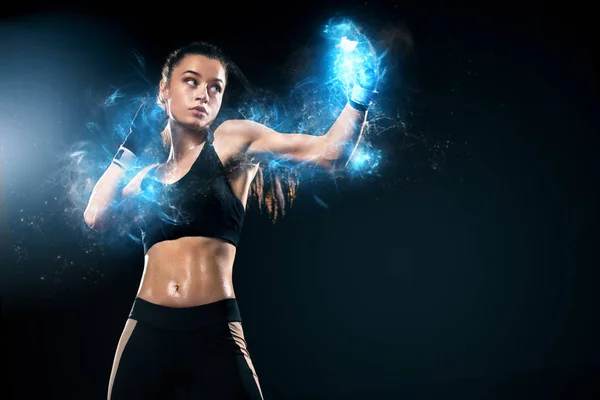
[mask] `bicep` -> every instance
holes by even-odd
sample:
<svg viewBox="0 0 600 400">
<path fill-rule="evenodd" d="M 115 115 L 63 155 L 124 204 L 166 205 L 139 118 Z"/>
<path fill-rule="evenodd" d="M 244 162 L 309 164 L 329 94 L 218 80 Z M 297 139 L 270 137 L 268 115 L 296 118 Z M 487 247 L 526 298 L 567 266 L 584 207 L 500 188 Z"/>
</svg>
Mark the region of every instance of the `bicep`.
<svg viewBox="0 0 600 400">
<path fill-rule="evenodd" d="M 297 133 L 280 133 L 261 124 L 251 121 L 240 121 L 237 125 L 237 130 L 243 134 L 247 141 L 245 152 L 252 159 L 259 161 L 268 161 L 273 160 L 290 161 L 298 163 L 307 163 L 324 166 L 330 166 L 330 160 L 327 159 L 327 149 L 329 145 L 327 140 L 324 136 L 320 136 Z"/>
</svg>

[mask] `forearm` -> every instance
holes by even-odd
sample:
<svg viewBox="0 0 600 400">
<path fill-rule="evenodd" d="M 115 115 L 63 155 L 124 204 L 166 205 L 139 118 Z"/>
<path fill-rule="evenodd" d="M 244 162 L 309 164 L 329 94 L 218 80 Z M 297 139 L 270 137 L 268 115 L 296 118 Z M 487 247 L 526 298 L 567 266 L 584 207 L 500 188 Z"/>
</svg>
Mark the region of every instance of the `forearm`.
<svg viewBox="0 0 600 400">
<path fill-rule="evenodd" d="M 97 182 L 93 190 L 84 214 L 85 223 L 93 229 L 100 231 L 106 230 L 114 214 L 112 209 L 113 205 L 119 201 L 121 197 L 121 193 L 126 183 L 125 178 L 126 172 L 114 163 L 111 164 Z"/>
<path fill-rule="evenodd" d="M 85 222 L 93 229 L 100 231 L 106 230 L 119 215 L 121 204 L 123 190 L 127 185 L 130 173 L 138 161 L 138 157 L 142 154 L 147 145 L 147 140 L 145 139 L 146 131 L 155 131 L 159 129 L 163 129 L 166 124 L 166 116 L 162 115 L 158 118 L 153 117 L 149 122 L 144 120 L 143 115 L 151 116 L 151 110 L 142 111 L 149 105 L 142 103 L 135 115 L 128 134 L 106 170 L 94 187 L 84 214 Z"/>
<path fill-rule="evenodd" d="M 361 139 L 366 120 L 367 111 L 358 110 L 349 104 L 347 104 L 332 126 L 327 133 L 323 136 L 327 142 L 325 158 L 333 164 L 346 166 Z"/>
</svg>

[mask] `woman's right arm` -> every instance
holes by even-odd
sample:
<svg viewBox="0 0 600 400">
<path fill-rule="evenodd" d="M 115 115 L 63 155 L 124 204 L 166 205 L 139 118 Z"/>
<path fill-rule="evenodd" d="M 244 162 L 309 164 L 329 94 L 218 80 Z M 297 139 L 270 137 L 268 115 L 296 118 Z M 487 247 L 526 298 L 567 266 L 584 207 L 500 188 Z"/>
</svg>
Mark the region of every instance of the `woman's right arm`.
<svg viewBox="0 0 600 400">
<path fill-rule="evenodd" d="M 127 183 L 125 179 L 126 173 L 123 169 L 114 163 L 111 163 L 95 185 L 84 213 L 84 219 L 86 224 L 91 228 L 102 233 L 112 226 L 119 215 L 119 208 L 117 205 L 121 202 L 123 195 L 123 191 Z"/>
<path fill-rule="evenodd" d="M 91 228 L 99 232 L 103 232 L 113 227 L 121 221 L 132 216 L 131 201 L 140 193 L 141 183 L 149 170 L 160 164 L 154 163 L 143 168 L 127 183 L 124 176 L 126 172 L 112 162 L 111 164 L 96 184 L 93 190 L 87 207 L 84 213 L 84 219 L 87 225 Z"/>
<path fill-rule="evenodd" d="M 130 182 L 126 182 L 127 171 L 135 165 L 139 156 L 148 143 L 147 136 L 164 129 L 167 121 L 166 116 L 162 114 L 156 115 L 152 114 L 152 105 L 142 104 L 134 116 L 129 133 L 109 166 L 94 187 L 84 214 L 84 220 L 89 227 L 100 232 L 107 230 L 124 217 L 125 209 L 123 202 L 128 195 L 136 191 L 135 186 L 139 187 L 140 177 L 144 175 L 149 167 L 142 169 Z"/>
</svg>

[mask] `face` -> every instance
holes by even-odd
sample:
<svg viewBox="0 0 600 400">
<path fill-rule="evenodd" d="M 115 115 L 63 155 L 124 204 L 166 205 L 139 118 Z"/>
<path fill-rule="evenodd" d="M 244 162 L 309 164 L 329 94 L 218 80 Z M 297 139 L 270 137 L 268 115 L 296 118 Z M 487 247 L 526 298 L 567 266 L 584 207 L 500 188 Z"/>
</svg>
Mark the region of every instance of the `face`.
<svg viewBox="0 0 600 400">
<path fill-rule="evenodd" d="M 161 94 L 166 103 L 166 108 L 170 117 L 179 123 L 190 128 L 199 130 L 208 127 L 215 119 L 221 107 L 223 94 L 225 87 L 225 69 L 220 61 L 199 55 L 190 55 L 183 58 L 173 70 L 169 83 L 166 87 L 161 87 Z"/>
</svg>

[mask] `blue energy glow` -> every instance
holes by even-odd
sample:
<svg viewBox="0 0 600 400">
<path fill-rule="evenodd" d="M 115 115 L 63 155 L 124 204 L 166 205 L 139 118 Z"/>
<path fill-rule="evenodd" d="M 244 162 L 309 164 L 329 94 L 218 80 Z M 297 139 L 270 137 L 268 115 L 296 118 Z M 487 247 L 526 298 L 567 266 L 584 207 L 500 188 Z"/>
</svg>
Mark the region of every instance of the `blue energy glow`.
<svg viewBox="0 0 600 400">
<path fill-rule="evenodd" d="M 378 57 L 374 48 L 367 36 L 362 32 L 358 26 L 351 21 L 346 19 L 340 19 L 338 20 L 330 20 L 323 30 L 324 37 L 332 43 L 332 49 L 329 57 L 332 64 L 333 79 L 338 82 L 343 88 L 345 93 L 349 94 L 355 84 L 367 89 L 376 89 L 380 75 L 381 59 L 384 57 L 385 53 Z"/>
<path fill-rule="evenodd" d="M 223 108 L 216 122 L 232 118 L 240 118 L 256 121 L 282 133 L 301 133 L 313 135 L 324 135 L 348 103 L 354 84 L 370 90 L 381 91 L 385 70 L 382 66 L 385 53 L 378 55 L 369 39 L 358 26 L 348 19 L 329 20 L 321 32 L 325 40 L 323 57 L 323 64 L 311 63 L 319 66 L 310 76 L 299 79 L 287 96 L 280 97 L 266 91 L 251 91 L 240 96 L 235 107 Z M 137 167 L 129 171 L 126 179 L 132 178 L 143 166 L 163 161 L 168 154 L 162 145 L 159 133 L 164 126 L 164 112 L 156 103 L 157 90 L 154 88 L 142 96 L 131 96 L 122 89 L 116 89 L 98 102 L 104 118 L 103 123 L 89 123 L 87 127 L 94 140 L 77 144 L 69 154 L 69 196 L 77 211 L 76 215 L 80 220 L 94 185 L 110 163 L 119 145 L 127 135 L 137 112 L 141 113 L 134 121 L 145 134 L 150 145 L 145 153 L 141 154 Z M 369 109 L 361 140 L 343 172 L 353 178 L 375 176 L 384 159 L 382 151 L 374 147 L 369 139 L 374 134 L 378 133 L 380 122 L 388 118 L 379 106 L 377 94 Z M 168 194 L 169 188 L 152 181 L 143 188 L 141 196 L 147 204 L 154 204 L 157 212 L 165 222 L 176 224 L 184 222 L 187 216 L 178 211 L 172 199 L 177 194 Z M 312 168 L 309 161 L 303 165 L 274 157 L 266 167 L 274 174 L 290 170 L 298 176 L 301 182 L 312 180 L 321 173 L 318 168 Z M 126 235 L 139 242 L 139 231 L 134 220 L 119 229 L 120 236 Z M 138 72 L 144 67 L 143 57 L 136 53 Z M 315 194 L 318 204 L 325 205 Z M 147 105 L 140 110 L 141 102 Z M 113 204 L 116 209 L 123 204 Z"/>
</svg>

